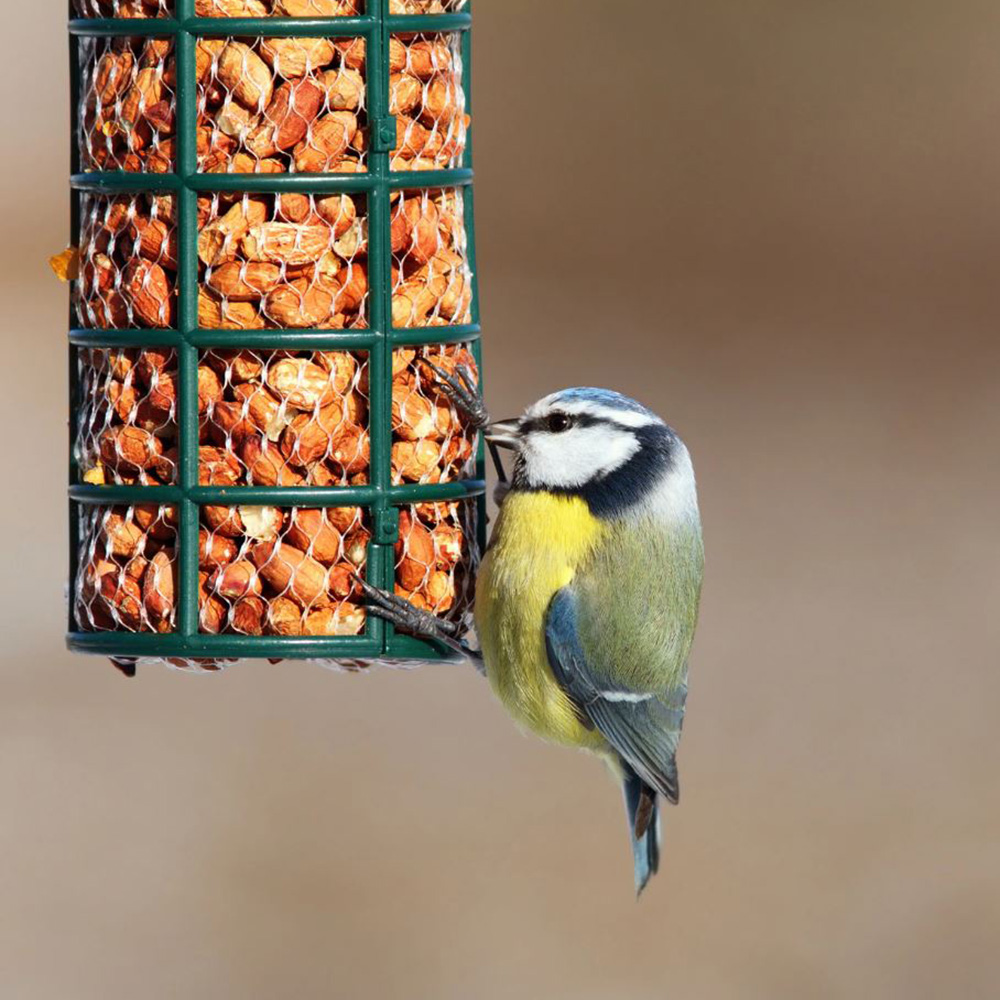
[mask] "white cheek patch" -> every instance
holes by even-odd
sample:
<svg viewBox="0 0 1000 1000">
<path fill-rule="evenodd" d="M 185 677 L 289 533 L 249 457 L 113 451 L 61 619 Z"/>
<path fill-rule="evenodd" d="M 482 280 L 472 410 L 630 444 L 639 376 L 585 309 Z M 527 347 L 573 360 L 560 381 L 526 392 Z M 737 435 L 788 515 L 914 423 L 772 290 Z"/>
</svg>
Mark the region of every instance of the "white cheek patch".
<svg viewBox="0 0 1000 1000">
<path fill-rule="evenodd" d="M 625 430 L 617 430 L 606 425 L 577 427 L 560 434 L 536 431 L 528 435 L 522 446 L 526 477 L 533 487 L 578 488 L 592 480 L 607 475 L 626 464 L 639 451 L 640 443 L 633 434 Z"/>
</svg>

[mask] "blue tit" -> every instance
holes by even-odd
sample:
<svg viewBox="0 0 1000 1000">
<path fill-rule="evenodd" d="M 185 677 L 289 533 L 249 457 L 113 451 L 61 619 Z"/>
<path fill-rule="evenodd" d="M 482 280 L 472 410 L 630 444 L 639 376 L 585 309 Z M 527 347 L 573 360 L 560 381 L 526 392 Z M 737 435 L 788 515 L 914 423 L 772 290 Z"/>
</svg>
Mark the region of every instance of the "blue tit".
<svg viewBox="0 0 1000 1000">
<path fill-rule="evenodd" d="M 552 394 L 529 408 L 522 418 L 491 425 L 486 436 L 493 446 L 512 449 L 516 455 L 511 483 L 504 485 L 499 517 L 478 577 L 475 616 L 482 666 L 495 693 L 519 725 L 551 742 L 592 752 L 607 761 L 623 783 L 637 894 L 658 869 L 660 849 L 659 799 L 676 804 L 680 795 L 676 755 L 685 711 L 689 657 L 698 617 L 704 559 L 696 484 L 689 452 L 677 434 L 649 409 L 618 393 L 596 388 L 575 388 Z M 375 611 L 404 627 L 435 635 L 427 615 L 401 615 L 400 601 L 384 597 Z"/>
</svg>

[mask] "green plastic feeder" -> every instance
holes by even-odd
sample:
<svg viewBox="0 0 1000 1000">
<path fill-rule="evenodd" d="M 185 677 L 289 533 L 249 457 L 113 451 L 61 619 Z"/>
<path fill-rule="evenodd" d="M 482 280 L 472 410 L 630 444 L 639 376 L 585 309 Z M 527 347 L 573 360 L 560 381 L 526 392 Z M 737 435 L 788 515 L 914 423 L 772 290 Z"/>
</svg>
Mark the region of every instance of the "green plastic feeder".
<svg viewBox="0 0 1000 1000">
<path fill-rule="evenodd" d="M 79 246 L 84 218 L 82 206 L 102 197 L 172 195 L 176 221 L 175 320 L 171 329 L 101 328 L 82 320 L 74 303 L 70 323 L 71 442 L 70 485 L 71 592 L 75 592 L 88 550 L 87 526 L 95 521 L 94 511 L 167 505 L 176 511 L 174 609 L 160 631 L 117 620 L 103 628 L 80 620 L 78 601 L 71 598 L 68 646 L 75 651 L 109 657 L 126 668 L 146 658 L 195 665 L 250 658 L 323 660 L 349 664 L 446 660 L 454 655 L 437 644 L 401 635 L 372 615 L 358 635 L 244 634 L 225 628 L 206 631 L 200 597 L 199 535 L 204 507 L 307 509 L 361 507 L 369 541 L 364 572 L 371 584 L 391 591 L 396 583 L 401 507 L 464 500 L 469 516 L 463 574 L 471 587 L 485 532 L 485 469 L 481 442 L 459 476 L 442 482 L 401 482 L 393 473 L 393 351 L 402 347 L 468 344 L 482 371 L 470 141 L 453 169 L 396 170 L 391 167 L 398 129 L 390 110 L 390 47 L 393 36 L 417 33 L 459 37 L 466 108 L 471 111 L 471 15 L 467 3 L 457 12 L 417 15 L 390 14 L 390 0 L 368 0 L 358 16 L 301 19 L 288 17 L 208 18 L 196 16 L 196 0 L 161 0 L 164 16 L 143 18 L 70 17 L 73 100 L 73 244 Z M 366 40 L 366 136 L 364 173 L 199 173 L 196 49 L 199 38 L 251 40 L 286 37 Z M 354 351 L 366 357 L 370 461 L 365 481 L 319 486 L 259 486 L 200 483 L 199 365 L 208 351 L 236 349 L 266 354 L 271 351 Z M 347 193 L 366 207 L 368 296 L 365 323 L 342 329 L 205 329 L 199 325 L 199 198 L 238 192 L 265 195 L 303 193 L 316 197 Z M 86 481 L 79 446 L 83 412 L 92 404 L 80 368 L 81 351 L 172 348 L 176 362 L 176 475 L 169 484 L 144 485 Z M 108 38 L 172 40 L 176 63 L 171 173 L 131 172 L 89 162 L 82 141 L 81 95 L 90 54 Z M 398 192 L 461 189 L 472 300 L 466 323 L 393 328 L 394 275 L 391 236 L 393 204 Z M 75 13 L 119 9 L 100 0 L 82 0 Z"/>
</svg>

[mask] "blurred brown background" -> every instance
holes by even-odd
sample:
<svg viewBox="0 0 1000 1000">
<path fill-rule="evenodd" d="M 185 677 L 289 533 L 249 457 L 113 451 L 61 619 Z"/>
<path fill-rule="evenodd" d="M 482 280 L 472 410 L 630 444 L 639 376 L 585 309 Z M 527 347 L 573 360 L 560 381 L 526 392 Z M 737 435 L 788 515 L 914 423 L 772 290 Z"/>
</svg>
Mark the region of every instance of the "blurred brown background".
<svg viewBox="0 0 1000 1000">
<path fill-rule="evenodd" d="M 0 269 L 7 349 L 2 400 L 7 460 L 3 497 L 6 557 L 0 752 L 0 996 L 15 998 L 360 998 L 780 998 L 996 996 L 1000 910 L 998 755 L 998 420 L 1000 9 L 994 0 L 656 3 L 623 0 L 477 0 L 475 104 L 479 249 L 492 407 L 502 416 L 558 386 L 602 382 L 647 400 L 687 436 L 700 476 L 710 565 L 682 761 L 684 806 L 667 814 L 665 871 L 637 907 L 618 792 L 598 764 L 519 735 L 470 668 L 340 677 L 310 666 L 253 664 L 207 681 L 155 670 L 128 684 L 107 665 L 63 652 L 65 295 L 44 264 L 67 237 L 67 94 L 63 2 L 5 4 L 2 73 L 5 228 Z"/>
</svg>

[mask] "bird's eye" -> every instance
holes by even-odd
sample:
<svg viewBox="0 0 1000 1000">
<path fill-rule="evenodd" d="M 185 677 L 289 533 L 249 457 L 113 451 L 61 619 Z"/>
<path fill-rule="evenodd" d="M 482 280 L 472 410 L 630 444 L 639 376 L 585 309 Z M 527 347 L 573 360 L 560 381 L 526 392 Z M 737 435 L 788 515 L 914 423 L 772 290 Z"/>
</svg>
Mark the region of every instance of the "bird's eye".
<svg viewBox="0 0 1000 1000">
<path fill-rule="evenodd" d="M 547 420 L 547 427 L 550 432 L 555 433 L 561 433 L 567 431 L 573 424 L 572 418 L 567 414 L 560 412 L 555 412 L 550 415 Z"/>
</svg>

